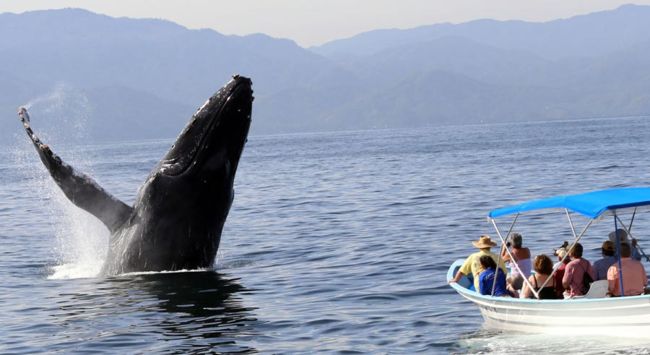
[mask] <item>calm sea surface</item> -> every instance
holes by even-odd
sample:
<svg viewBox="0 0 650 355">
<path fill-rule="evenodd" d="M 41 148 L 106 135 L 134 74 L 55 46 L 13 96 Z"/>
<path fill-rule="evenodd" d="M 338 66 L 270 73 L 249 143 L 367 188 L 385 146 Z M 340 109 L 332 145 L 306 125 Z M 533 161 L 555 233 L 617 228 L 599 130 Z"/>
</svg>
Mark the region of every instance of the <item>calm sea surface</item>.
<svg viewBox="0 0 650 355">
<path fill-rule="evenodd" d="M 496 333 L 483 330 L 478 309 L 455 294 L 444 282 L 448 265 L 474 251 L 470 243 L 484 233 L 495 234 L 485 218 L 488 210 L 532 198 L 604 188 L 650 184 L 650 119 L 634 118 L 545 123 L 449 127 L 442 128 L 250 137 L 236 175 L 236 197 L 223 234 L 215 270 L 186 272 L 133 274 L 109 278 L 96 277 L 106 250 L 108 235 L 100 223 L 68 203 L 46 174 L 36 154 L 16 124 L 17 137 L 0 156 L 0 353 L 75 352 L 147 353 L 151 352 L 304 353 L 318 352 L 351 353 L 498 353 L 551 352 L 607 353 L 611 352 L 650 353 L 650 334 L 639 334 L 639 340 L 552 338 L 543 336 Z M 96 145 L 72 144 L 64 132 L 43 137 L 66 161 L 95 177 L 108 190 L 130 204 L 146 175 L 168 148 L 172 140 Z M 570 236 L 569 227 L 561 214 L 523 220 L 519 230 L 534 253 L 549 253 Z M 610 224 L 600 223 L 585 240 L 588 258 L 593 260 Z M 650 245 L 650 214 L 634 221 L 642 247 Z"/>
</svg>

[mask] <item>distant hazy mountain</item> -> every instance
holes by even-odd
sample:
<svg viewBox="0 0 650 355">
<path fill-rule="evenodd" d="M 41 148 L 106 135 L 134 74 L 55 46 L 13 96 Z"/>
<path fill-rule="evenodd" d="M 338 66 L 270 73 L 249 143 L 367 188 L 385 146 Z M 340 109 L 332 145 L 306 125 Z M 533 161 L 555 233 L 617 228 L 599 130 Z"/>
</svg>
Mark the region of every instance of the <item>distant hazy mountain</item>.
<svg viewBox="0 0 650 355">
<path fill-rule="evenodd" d="M 559 119 L 650 114 L 650 6 L 625 5 L 617 9 L 543 23 L 512 21 L 479 20 L 457 25 L 445 24 L 428 26 L 407 30 L 377 30 L 310 49 L 358 74 L 368 85 L 367 95 L 350 106 L 385 107 L 384 126 L 411 126 L 415 124 L 460 123 Z M 355 111 L 359 116 L 376 116 L 375 109 Z"/>
<path fill-rule="evenodd" d="M 84 97 L 87 101 L 89 133 L 97 133 L 102 139 L 136 138 L 140 135 L 164 137 L 175 137 L 195 110 L 235 73 L 252 77 L 256 96 L 253 132 L 279 132 L 283 126 L 291 132 L 294 121 L 301 128 L 312 112 L 301 97 L 287 96 L 286 92 L 299 94 L 330 87 L 322 81 L 350 77 L 339 66 L 286 40 L 274 39 L 264 35 L 239 36 L 224 36 L 212 30 L 190 30 L 166 21 L 114 18 L 74 9 L 0 15 L 0 80 L 0 103 L 3 116 L 15 115 L 16 107 L 41 96 L 52 96 L 52 91 L 74 92 L 77 98 Z M 17 120 L 0 120 L 3 133 L 17 130 Z M 34 126 L 39 129 L 38 109 L 56 105 L 56 98 L 50 98 L 46 105 L 35 105 Z M 142 133 L 137 129 L 142 122 L 158 122 Z M 41 122 L 51 122 L 45 117 Z M 125 131 L 125 125 L 133 128 Z"/>
<path fill-rule="evenodd" d="M 410 44 L 422 43 L 449 36 L 462 37 L 490 46 L 528 51 L 536 55 L 550 59 L 558 59 L 567 57 L 600 55 L 623 49 L 646 40 L 650 31 L 650 6 L 625 5 L 615 10 L 595 13 L 541 23 L 513 21 L 478 20 L 460 24 L 441 24 L 426 26 L 405 30 L 379 30 L 368 32 L 346 39 L 336 40 L 311 49 L 315 52 L 328 57 L 342 59 L 372 55 L 388 49 Z"/>
<path fill-rule="evenodd" d="M 235 73 L 252 77 L 255 93 L 252 133 L 261 133 L 427 126 L 445 124 L 539 120 L 650 114 L 650 7 L 627 5 L 618 9 L 543 23 L 483 20 L 456 25 L 444 24 L 405 30 L 377 30 L 305 50 L 293 42 L 261 35 L 225 36 L 211 30 L 190 30 L 167 21 L 114 18 L 76 9 L 41 11 L 18 14 L 0 14 L 0 113 L 0 142 L 12 141 L 14 135 L 22 134 L 15 112 L 18 105 L 30 104 L 36 129 L 64 143 L 81 137 L 105 140 L 175 137 L 197 107 Z"/>
</svg>

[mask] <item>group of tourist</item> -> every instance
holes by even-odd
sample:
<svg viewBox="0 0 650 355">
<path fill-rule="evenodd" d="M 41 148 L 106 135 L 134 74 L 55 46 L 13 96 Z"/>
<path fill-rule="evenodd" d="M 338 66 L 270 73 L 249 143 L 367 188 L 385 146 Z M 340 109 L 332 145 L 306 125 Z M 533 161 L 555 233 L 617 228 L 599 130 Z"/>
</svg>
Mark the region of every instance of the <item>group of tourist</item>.
<svg viewBox="0 0 650 355">
<path fill-rule="evenodd" d="M 541 254 L 532 259 L 529 248 L 523 247 L 523 239 L 520 233 L 512 233 L 510 239 L 499 255 L 491 252 L 491 248 L 497 245 L 487 234 L 472 243 L 479 251 L 470 255 L 465 261 L 451 282 L 458 282 L 464 276 L 472 276 L 473 282 L 472 289 L 484 295 L 546 299 L 557 299 L 578 297 L 586 294 L 591 283 L 600 280 L 607 280 L 609 296 L 626 296 L 643 294 L 648 282 L 644 267 L 639 260 L 640 256 L 633 251 L 634 239 L 632 239 L 632 247 L 628 242 L 627 233 L 621 229 L 609 234 L 609 239 L 602 244 L 602 258 L 592 264 L 583 257 L 583 246 L 577 242 L 571 247 L 566 243 L 554 252 L 558 262 L 554 265 L 549 256 Z M 617 251 L 614 242 L 618 236 L 620 243 L 620 272 Z M 620 274 L 623 276 L 623 293 L 621 289 Z M 507 270 L 506 263 L 510 263 L 510 274 Z"/>
</svg>

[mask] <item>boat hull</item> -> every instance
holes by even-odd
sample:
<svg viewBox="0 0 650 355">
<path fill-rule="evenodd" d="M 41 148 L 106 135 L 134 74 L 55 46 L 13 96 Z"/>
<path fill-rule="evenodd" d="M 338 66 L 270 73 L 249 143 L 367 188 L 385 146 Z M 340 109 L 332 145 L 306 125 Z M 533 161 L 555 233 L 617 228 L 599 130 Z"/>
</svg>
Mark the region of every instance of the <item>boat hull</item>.
<svg viewBox="0 0 650 355">
<path fill-rule="evenodd" d="M 485 321 L 485 328 L 504 331 L 514 331 L 528 333 L 544 333 L 562 335 L 602 335 L 624 337 L 635 337 L 644 336 L 650 329 L 650 295 L 631 296 L 627 297 L 584 298 L 565 300 L 543 300 L 521 299 L 506 297 L 493 297 L 479 294 L 466 288 L 469 283 L 466 279 L 450 285 L 462 296 L 477 305 Z M 462 264 L 463 260 L 457 260 L 450 268 L 447 276 L 448 281 L 452 280 L 455 273 Z"/>
</svg>

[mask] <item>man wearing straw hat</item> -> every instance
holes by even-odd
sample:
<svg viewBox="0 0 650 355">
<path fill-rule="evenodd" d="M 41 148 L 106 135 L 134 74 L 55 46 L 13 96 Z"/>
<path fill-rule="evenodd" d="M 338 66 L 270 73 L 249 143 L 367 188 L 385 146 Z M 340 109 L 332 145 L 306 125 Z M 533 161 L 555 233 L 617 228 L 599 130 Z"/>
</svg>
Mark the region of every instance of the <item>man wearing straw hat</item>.
<svg viewBox="0 0 650 355">
<path fill-rule="evenodd" d="M 484 255 L 489 255 L 499 266 L 502 272 L 506 275 L 506 269 L 503 260 L 500 260 L 498 256 L 490 251 L 491 247 L 498 245 L 491 240 L 490 236 L 486 235 L 481 235 L 478 241 L 473 241 L 472 243 L 479 251 L 468 256 L 461 267 L 456 274 L 454 278 L 451 282 L 457 282 L 465 275 L 471 275 L 473 279 L 474 290 L 479 291 L 479 275 L 481 271 L 480 257 Z"/>
<path fill-rule="evenodd" d="M 628 239 L 628 233 L 623 229 L 618 229 L 608 234 L 608 236 L 610 241 L 615 244 L 618 242 L 616 242 L 617 234 L 620 239 L 620 243 L 630 243 Z M 635 260 L 640 261 L 642 256 L 638 249 L 637 240 L 631 237 L 631 245 L 633 247 L 631 253 L 631 258 Z M 618 257 L 618 250 L 614 256 Z"/>
</svg>

